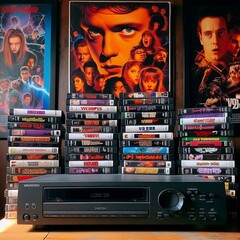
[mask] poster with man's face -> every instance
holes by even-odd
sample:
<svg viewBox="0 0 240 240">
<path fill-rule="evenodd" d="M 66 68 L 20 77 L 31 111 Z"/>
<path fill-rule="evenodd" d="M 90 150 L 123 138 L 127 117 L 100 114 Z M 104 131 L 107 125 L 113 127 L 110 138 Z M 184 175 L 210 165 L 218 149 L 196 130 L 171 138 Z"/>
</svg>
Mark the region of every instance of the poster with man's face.
<svg viewBox="0 0 240 240">
<path fill-rule="evenodd" d="M 120 92 L 141 92 L 171 91 L 171 44 L 170 40 L 171 18 L 171 6 L 169 2 L 122 2 L 94 1 L 96 2 L 82 1 L 70 1 L 69 52 L 70 65 L 69 68 L 69 93 L 112 93 L 118 98 Z M 157 76 L 154 81 L 141 80 L 141 73 L 143 69 L 147 69 L 146 74 L 150 72 Z"/>
<path fill-rule="evenodd" d="M 185 107 L 203 107 L 228 106 L 232 109 L 234 113 L 240 112 L 240 51 L 240 15 L 239 2 L 235 0 L 225 1 L 220 1 L 216 4 L 211 1 L 195 1 L 185 0 L 183 5 L 185 48 Z"/>
<path fill-rule="evenodd" d="M 9 3 L 0 3 L 0 137 L 6 136 L 7 132 L 7 118 L 10 109 L 15 108 L 32 109 L 30 108 L 43 109 L 49 109 L 52 105 L 50 101 L 51 84 L 54 79 L 51 79 L 53 71 L 52 66 L 55 67 L 52 57 L 52 40 L 54 31 L 52 28 L 53 15 L 52 17 L 52 4 L 28 4 L 18 3 L 13 4 Z"/>
</svg>

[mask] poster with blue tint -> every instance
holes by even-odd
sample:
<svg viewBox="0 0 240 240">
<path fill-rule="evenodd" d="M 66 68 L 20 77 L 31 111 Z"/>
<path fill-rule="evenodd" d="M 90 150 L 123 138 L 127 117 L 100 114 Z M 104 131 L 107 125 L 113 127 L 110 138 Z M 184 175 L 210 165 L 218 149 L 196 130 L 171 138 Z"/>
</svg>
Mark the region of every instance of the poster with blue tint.
<svg viewBox="0 0 240 240">
<path fill-rule="evenodd" d="M 1 0 L 0 7 L 0 137 L 5 137 L 7 134 L 7 118 L 10 109 L 15 108 L 32 109 L 49 109 L 54 107 L 55 57 L 55 43 L 53 43 L 56 37 L 53 25 L 55 18 L 53 14 L 55 5 L 53 3 L 54 1 L 48 3 L 45 1 L 30 3 L 19 1 L 12 4 L 10 0 L 5 3 Z"/>
</svg>

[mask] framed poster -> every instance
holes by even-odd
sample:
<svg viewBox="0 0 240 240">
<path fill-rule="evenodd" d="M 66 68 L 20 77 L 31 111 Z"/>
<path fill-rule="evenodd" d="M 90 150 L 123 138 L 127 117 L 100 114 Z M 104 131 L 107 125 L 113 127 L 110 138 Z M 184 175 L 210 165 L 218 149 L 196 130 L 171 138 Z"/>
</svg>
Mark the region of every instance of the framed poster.
<svg viewBox="0 0 240 240">
<path fill-rule="evenodd" d="M 47 109 L 53 109 L 55 106 L 55 85 L 56 41 L 56 22 L 57 0 L 22 1 L 2 0 L 0 4 L 0 138 L 5 138 L 8 132 L 7 127 L 7 117 L 11 108 L 24 108 Z"/>
<path fill-rule="evenodd" d="M 235 0 L 221 0 L 217 1 L 201 0 L 194 1 L 188 0 L 184 0 L 183 4 L 185 56 L 185 74 L 184 78 L 185 100 L 185 107 L 201 107 L 228 106 L 232 109 L 234 114 L 238 114 L 240 107 L 240 18 L 240 14 L 239 1 Z"/>
<path fill-rule="evenodd" d="M 116 2 L 110 1 L 70 1 L 69 38 L 69 93 L 113 93 L 117 99 L 120 92 L 137 92 L 172 91 L 171 74 L 171 6 L 170 2 L 164 1 L 120 1 Z M 143 78 L 146 74 L 154 75 L 153 79 L 149 82 L 148 87 Z"/>
</svg>

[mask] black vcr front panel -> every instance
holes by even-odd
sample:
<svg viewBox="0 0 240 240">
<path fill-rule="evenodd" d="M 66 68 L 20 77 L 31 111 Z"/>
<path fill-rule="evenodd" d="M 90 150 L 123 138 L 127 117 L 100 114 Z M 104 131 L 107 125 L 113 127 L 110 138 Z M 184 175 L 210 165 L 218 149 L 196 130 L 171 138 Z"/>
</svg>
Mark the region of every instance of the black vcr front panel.
<svg viewBox="0 0 240 240">
<path fill-rule="evenodd" d="M 227 216 L 226 205 L 226 196 L 223 182 L 206 179 L 197 176 L 183 175 L 123 175 L 119 174 L 81 175 L 46 175 L 19 182 L 18 212 L 17 221 L 20 224 L 47 225 L 218 225 L 225 224 Z"/>
</svg>

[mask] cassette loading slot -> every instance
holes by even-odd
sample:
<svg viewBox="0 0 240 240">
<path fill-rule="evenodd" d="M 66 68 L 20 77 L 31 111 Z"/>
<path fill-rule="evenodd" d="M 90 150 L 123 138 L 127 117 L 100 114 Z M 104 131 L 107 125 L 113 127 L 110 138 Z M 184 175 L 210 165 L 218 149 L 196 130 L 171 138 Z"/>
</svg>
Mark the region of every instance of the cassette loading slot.
<svg viewBox="0 0 240 240">
<path fill-rule="evenodd" d="M 50 218 L 66 218 L 70 217 L 81 218 L 145 218 L 149 217 L 149 212 L 147 211 L 44 211 L 43 213 L 43 217 Z"/>
</svg>

